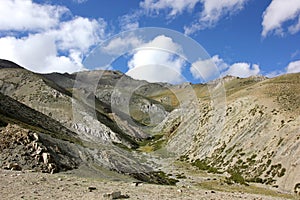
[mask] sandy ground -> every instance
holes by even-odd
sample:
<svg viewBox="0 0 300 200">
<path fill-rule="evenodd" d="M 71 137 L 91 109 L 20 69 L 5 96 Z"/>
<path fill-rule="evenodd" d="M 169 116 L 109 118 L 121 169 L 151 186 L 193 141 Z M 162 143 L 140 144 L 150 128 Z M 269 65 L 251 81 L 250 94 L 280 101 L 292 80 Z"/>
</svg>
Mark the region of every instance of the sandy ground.
<svg viewBox="0 0 300 200">
<path fill-rule="evenodd" d="M 103 180 L 88 178 L 83 178 L 72 175 L 60 174 L 47 174 L 31 172 L 10 171 L 6 170 L 0 170 L 0 199 L 63 199 L 110 199 L 103 194 L 120 191 L 124 195 L 128 195 L 130 199 L 149 199 L 153 200 L 170 199 L 185 199 L 224 200 L 242 199 L 257 200 L 266 200 L 285 199 L 281 198 L 252 194 L 248 194 L 236 192 L 232 193 L 216 191 L 206 190 L 195 187 L 185 188 L 178 186 L 166 186 L 147 184 L 143 184 L 136 186 L 131 182 L 113 181 L 107 182 Z M 90 192 L 88 188 L 91 186 L 97 188 Z"/>
</svg>

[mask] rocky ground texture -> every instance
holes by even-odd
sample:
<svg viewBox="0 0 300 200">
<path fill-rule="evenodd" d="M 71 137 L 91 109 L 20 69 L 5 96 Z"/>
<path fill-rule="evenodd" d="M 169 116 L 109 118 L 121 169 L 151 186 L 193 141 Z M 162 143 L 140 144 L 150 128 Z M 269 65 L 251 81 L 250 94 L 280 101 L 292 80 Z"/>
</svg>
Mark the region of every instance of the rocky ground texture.
<svg viewBox="0 0 300 200">
<path fill-rule="evenodd" d="M 195 199 L 204 200 L 237 200 L 241 199 L 252 200 L 273 200 L 296 199 L 292 197 L 276 197 L 254 194 L 248 194 L 241 191 L 227 192 L 223 192 L 212 190 L 202 189 L 198 187 L 191 187 L 167 186 L 147 184 L 140 184 L 135 182 L 115 181 L 110 181 L 79 177 L 68 174 L 50 174 L 21 171 L 0 170 L 0 187 L 1 199 L 5 200 L 9 199 L 85 199 L 95 200 L 102 199 L 125 199 L 156 200 L 170 199 L 191 200 Z"/>
</svg>

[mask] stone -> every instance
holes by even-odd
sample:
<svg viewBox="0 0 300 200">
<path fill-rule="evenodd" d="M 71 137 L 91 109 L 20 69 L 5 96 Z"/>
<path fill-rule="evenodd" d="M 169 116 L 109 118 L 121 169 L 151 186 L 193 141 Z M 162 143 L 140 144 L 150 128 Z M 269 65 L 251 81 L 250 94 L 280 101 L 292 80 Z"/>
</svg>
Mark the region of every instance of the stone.
<svg viewBox="0 0 300 200">
<path fill-rule="evenodd" d="M 139 181 L 135 181 L 131 184 L 136 187 L 143 184 L 143 182 Z"/>
<path fill-rule="evenodd" d="M 295 194 L 300 196 L 300 183 L 297 183 L 294 187 L 294 192 Z"/>
<path fill-rule="evenodd" d="M 35 154 L 38 155 L 42 153 L 43 149 L 44 148 L 42 148 L 39 146 L 38 146 L 36 151 Z"/>
<path fill-rule="evenodd" d="M 57 169 L 55 164 L 53 163 L 49 163 L 48 166 L 48 173 L 49 171 L 52 175 L 55 171 L 56 172 Z"/>
<path fill-rule="evenodd" d="M 3 168 L 5 169 L 14 170 L 21 171 L 22 169 L 21 165 L 20 167 L 18 163 L 10 163 L 5 167 Z"/>
<path fill-rule="evenodd" d="M 42 156 L 44 164 L 48 164 L 50 159 L 50 154 L 48 153 L 42 153 Z"/>
<path fill-rule="evenodd" d="M 116 191 L 118 192 L 113 192 L 111 193 L 111 197 L 114 199 L 120 198 L 122 194 L 121 193 L 120 191 Z"/>
<path fill-rule="evenodd" d="M 93 186 L 89 186 L 88 188 L 89 192 L 93 192 L 92 191 L 97 189 L 97 188 Z"/>
<path fill-rule="evenodd" d="M 37 133 L 33 133 L 33 136 L 35 141 L 39 141 L 39 137 Z"/>
<path fill-rule="evenodd" d="M 117 192 L 107 193 L 103 195 L 104 198 L 117 199 L 125 199 L 130 198 L 130 196 L 126 194 L 125 195 L 121 195 L 123 194 L 119 191 L 115 191 Z"/>
</svg>

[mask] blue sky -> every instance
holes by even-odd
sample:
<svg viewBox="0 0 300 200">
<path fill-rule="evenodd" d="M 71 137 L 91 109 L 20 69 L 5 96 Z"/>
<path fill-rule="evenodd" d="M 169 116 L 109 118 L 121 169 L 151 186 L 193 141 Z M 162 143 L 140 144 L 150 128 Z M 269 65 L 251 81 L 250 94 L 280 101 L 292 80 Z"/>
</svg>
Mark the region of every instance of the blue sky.
<svg viewBox="0 0 300 200">
<path fill-rule="evenodd" d="M 114 44 L 117 49 L 124 48 L 129 51 L 114 57 L 109 68 L 120 70 L 135 78 L 148 80 L 153 82 L 158 81 L 177 83 L 186 81 L 199 82 L 215 78 L 212 74 L 229 75 L 244 77 L 255 75 L 275 76 L 286 73 L 300 72 L 300 0 L 294 0 L 192 0 L 131 0 L 127 1 L 115 0 L 6 0 L 0 4 L 0 58 L 11 60 L 35 72 L 47 73 L 55 71 L 62 72 L 73 72 L 85 69 L 90 69 L 94 68 L 87 65 L 91 52 L 97 46 Z M 183 52 L 185 43 L 190 43 L 192 39 L 204 48 L 208 55 L 200 55 L 198 60 L 184 60 L 176 54 L 181 54 L 187 57 L 193 52 Z M 154 27 L 170 29 L 179 32 L 174 35 L 158 31 L 160 34 L 143 37 L 137 28 Z M 173 53 L 156 50 L 136 49 L 148 46 L 172 51 Z M 130 31 L 121 38 L 118 34 L 123 31 Z M 176 40 L 176 34 L 179 38 L 188 37 L 189 40 L 180 39 Z"/>
</svg>

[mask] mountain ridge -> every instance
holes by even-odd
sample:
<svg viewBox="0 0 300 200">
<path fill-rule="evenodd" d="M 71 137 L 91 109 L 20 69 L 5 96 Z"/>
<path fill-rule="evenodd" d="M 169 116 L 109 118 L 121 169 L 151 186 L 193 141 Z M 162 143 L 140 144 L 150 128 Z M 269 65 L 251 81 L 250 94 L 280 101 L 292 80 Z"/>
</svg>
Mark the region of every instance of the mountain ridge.
<svg viewBox="0 0 300 200">
<path fill-rule="evenodd" d="M 77 168 L 81 165 L 94 166 L 89 168 L 96 171 L 96 166 L 132 176 L 144 181 L 167 184 L 174 184 L 175 175 L 167 176 L 162 173 L 175 174 L 172 170 L 173 162 L 188 163 L 199 170 L 214 174 L 222 173 L 225 178 L 219 178 L 227 184 L 247 184 L 258 183 L 285 191 L 292 191 L 299 182 L 300 160 L 299 129 L 300 119 L 299 96 L 300 74 L 289 74 L 269 79 L 262 77 L 252 77 L 246 78 L 226 77 L 207 84 L 193 84 L 173 85 L 134 80 L 119 72 L 109 71 L 103 71 L 81 72 L 73 74 L 61 74 L 57 73 L 45 74 L 37 74 L 20 67 L 10 67 L 6 68 L 7 64 L 1 65 L 8 62 L 10 66 L 18 66 L 6 61 L 0 60 L 0 111 L 0 119 L 3 129 L 10 124 L 28 124 L 30 129 L 38 126 L 47 131 L 47 122 L 51 129 L 45 135 L 55 136 L 54 132 L 62 132 L 66 129 L 67 137 L 62 141 L 74 143 L 68 148 L 73 148 L 73 153 L 77 160 Z M 29 122 L 39 116 L 43 120 L 37 123 Z M 214 101 L 213 97 L 219 98 L 223 101 Z M 61 139 L 56 135 L 54 143 Z M 53 127 L 59 127 L 60 131 L 53 130 Z"/>
</svg>

